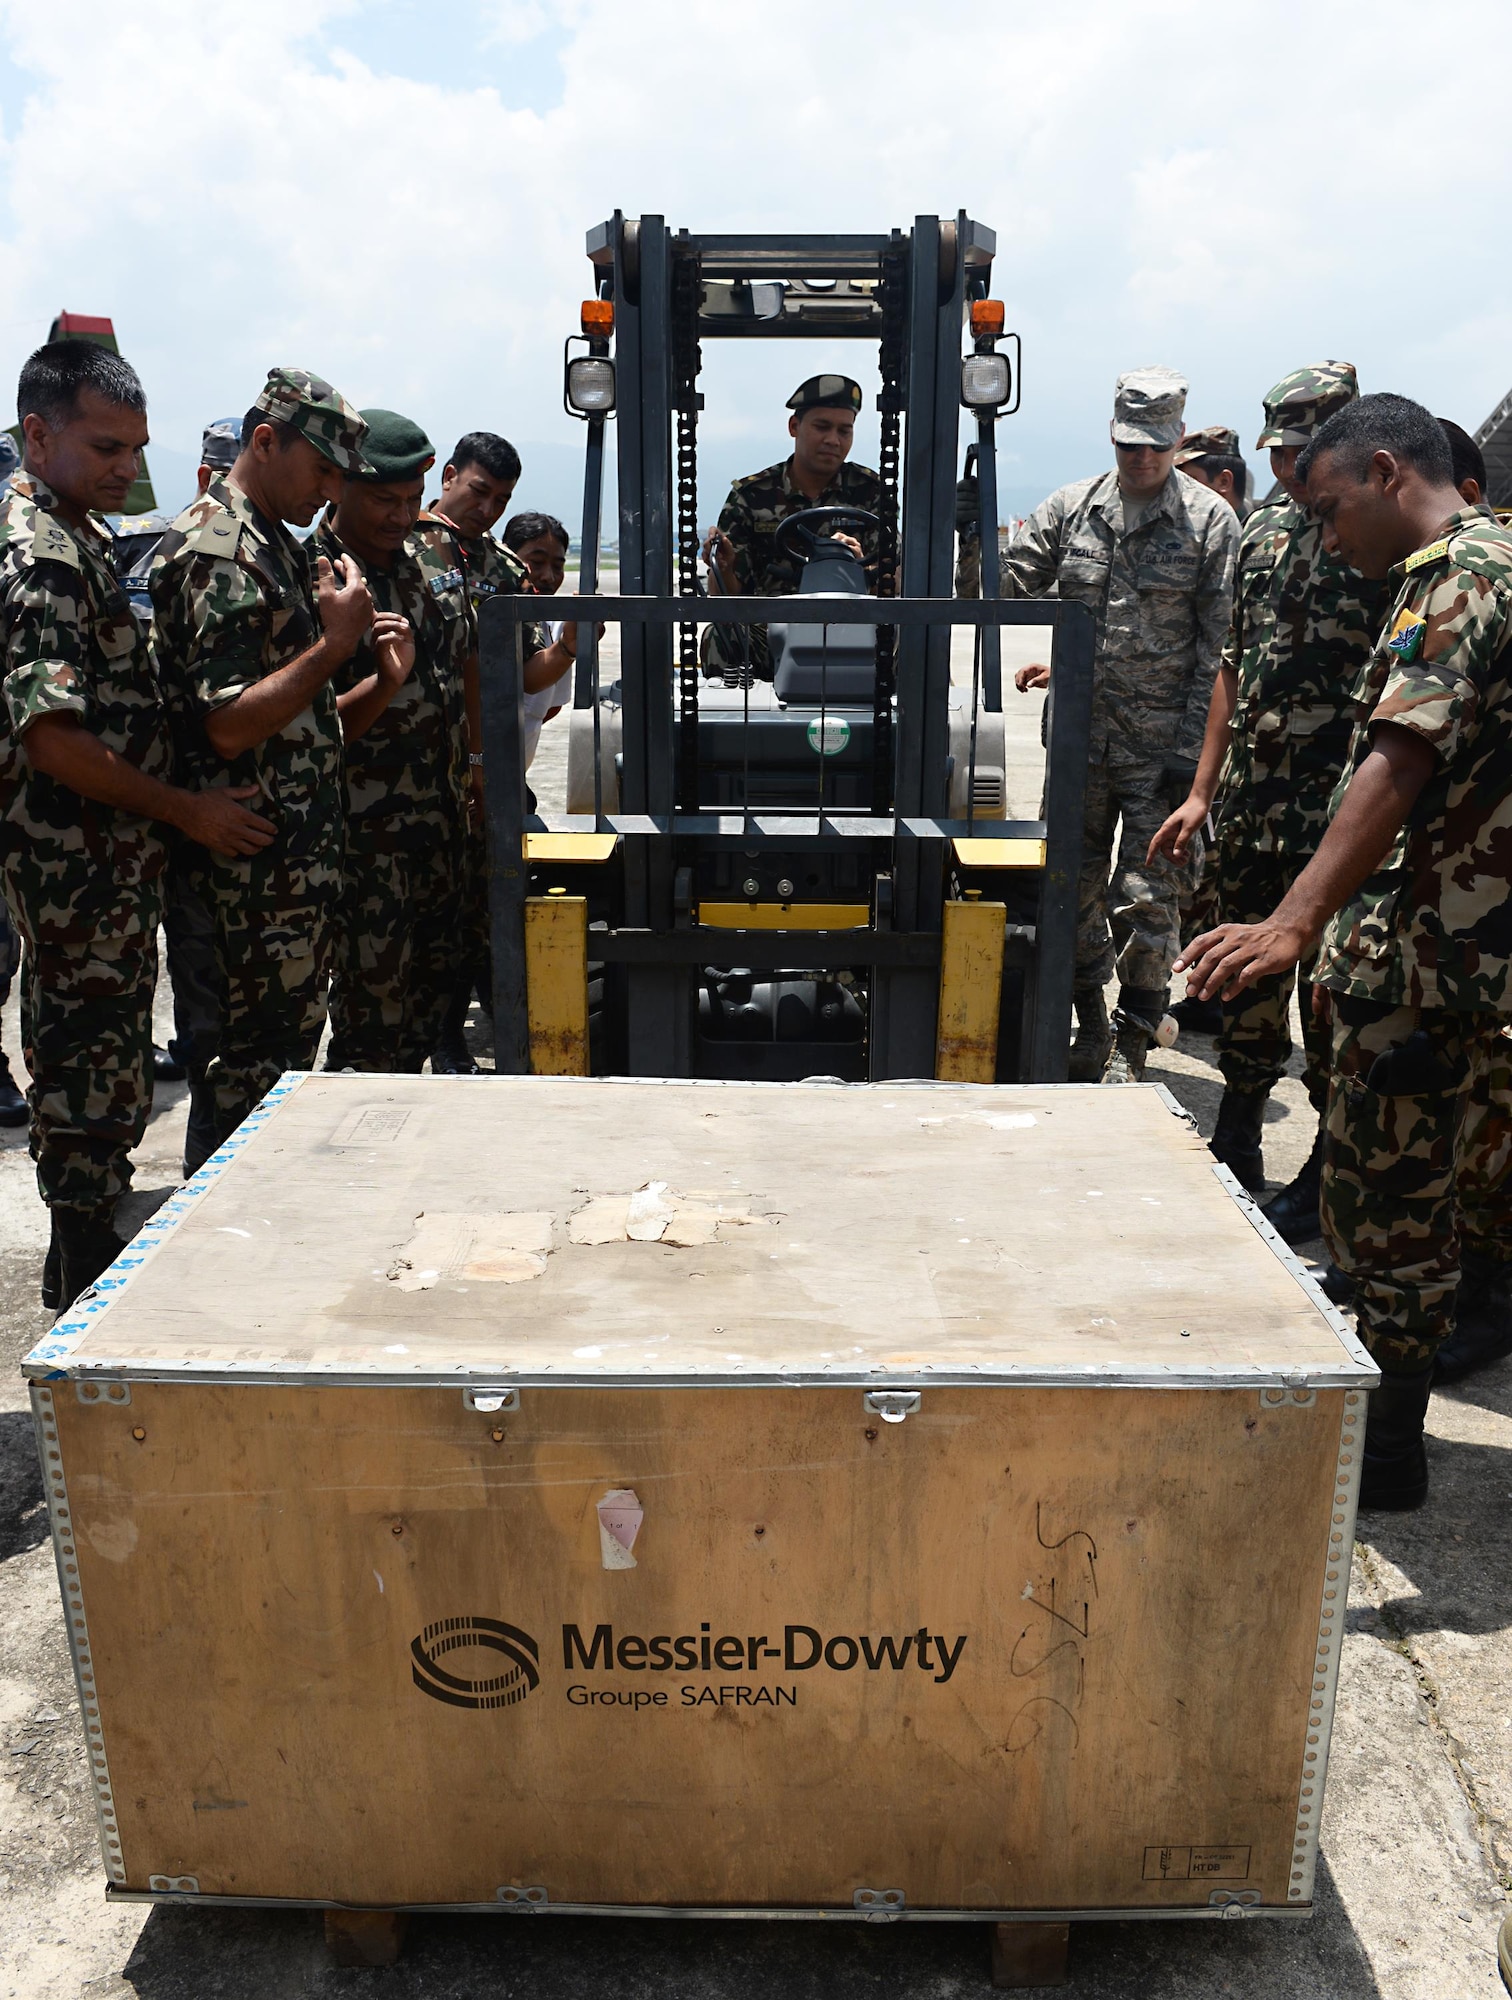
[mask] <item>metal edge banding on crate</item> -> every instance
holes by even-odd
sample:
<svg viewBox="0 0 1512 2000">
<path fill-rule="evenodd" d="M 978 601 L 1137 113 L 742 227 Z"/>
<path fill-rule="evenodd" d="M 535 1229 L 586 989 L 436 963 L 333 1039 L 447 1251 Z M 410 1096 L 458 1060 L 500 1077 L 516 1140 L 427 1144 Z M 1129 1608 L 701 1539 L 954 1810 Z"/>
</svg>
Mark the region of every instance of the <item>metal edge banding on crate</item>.
<svg viewBox="0 0 1512 2000">
<path fill-rule="evenodd" d="M 394 1914 L 458 1914 L 509 1915 L 525 1910 L 543 1916 L 583 1916 L 685 1920 L 877 1923 L 878 1913 L 849 1906 L 658 1906 L 642 1904 L 595 1904 L 547 1901 L 506 1904 L 495 1900 L 467 1902 L 393 1903 L 381 1907 Z M 888 1913 L 883 1921 L 910 1923 L 986 1923 L 1151 1922 L 1231 1920 L 1236 1918 L 1307 1919 L 1313 1912 L 1298 1904 L 1243 1904 L 1231 1901 L 1223 1904 L 1102 1908 L 1063 1907 L 1045 1910 L 1017 1908 L 904 1908 Z M 328 1899 L 280 1898 L 199 1893 L 193 1899 L 197 1906 L 268 1909 L 367 1909 L 369 1905 L 345 1905 Z M 126 1889 L 107 1884 L 106 1899 L 108 1903 L 181 1903 L 189 1899 L 186 1893 Z"/>
<path fill-rule="evenodd" d="M 306 1080 L 306 1072 L 288 1072 L 197 1172 L 147 1220 L 114 1261 L 25 1358 L 25 1365 L 34 1367 L 44 1363 L 64 1363 L 91 1330 L 93 1321 L 108 1309 L 117 1293 L 173 1232 L 266 1121 L 276 1107 Z M 108 1364 L 90 1363 L 85 1366 L 98 1367 Z"/>
<path fill-rule="evenodd" d="M 1354 1361 L 1371 1371 L 1378 1383 L 1379 1370 L 1372 1357 L 1360 1341 L 1347 1315 L 1330 1300 L 1308 1268 L 1269 1222 L 1256 1200 L 1240 1184 L 1227 1166 L 1215 1162 L 1211 1171 L 1231 1195 L 1247 1221 L 1302 1287 Z M 1362 1386 L 1374 1387 L 1374 1382 Z"/>
<path fill-rule="evenodd" d="M 1312 1904 L 1319 1831 L 1336 1697 L 1362 1464 L 1367 1398 L 1364 1390 L 1345 1392 L 1324 1585 L 1319 1610 L 1317 1647 L 1309 1694 L 1309 1704 L 1288 1895 L 1289 1903 Z"/>
<path fill-rule="evenodd" d="M 82 1593 L 71 1507 L 68 1499 L 52 1388 L 34 1383 L 31 1392 L 40 1463 L 43 1467 L 57 1573 L 67 1620 L 69 1643 L 86 1740 L 104 1863 L 111 1885 L 125 1883 L 126 1871 L 108 1764 Z"/>
</svg>

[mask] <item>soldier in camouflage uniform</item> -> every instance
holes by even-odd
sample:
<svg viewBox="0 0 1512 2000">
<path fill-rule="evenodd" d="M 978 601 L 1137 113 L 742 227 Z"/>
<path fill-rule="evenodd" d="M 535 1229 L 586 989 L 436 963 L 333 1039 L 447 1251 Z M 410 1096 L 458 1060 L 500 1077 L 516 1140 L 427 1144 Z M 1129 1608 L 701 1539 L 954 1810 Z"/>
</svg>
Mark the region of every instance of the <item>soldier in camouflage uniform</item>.
<svg viewBox="0 0 1512 2000">
<path fill-rule="evenodd" d="M 461 559 L 455 545 L 437 535 L 413 536 L 434 451 L 421 427 L 391 411 L 369 409 L 363 450 L 372 472 L 348 477 L 337 509 L 318 528 L 312 545 L 334 565 L 349 554 L 364 571 L 378 616 L 393 614 L 406 625 L 402 638 L 384 640 L 379 623 L 335 679 L 346 747 L 347 838 L 340 942 L 333 974 L 328 1068 L 418 1074 L 434 1048 L 459 971 L 469 782 L 466 686 L 476 667 L 476 624 L 469 602 L 452 582 Z"/>
<path fill-rule="evenodd" d="M 863 395 L 858 383 L 837 374 L 806 379 L 788 400 L 790 434 L 795 450 L 786 460 L 734 482 L 715 529 L 705 538 L 704 557 L 711 570 L 711 588 L 729 595 L 782 595 L 798 590 L 804 562 L 776 549 L 776 533 L 786 517 L 816 507 L 848 507 L 878 517 L 884 500 L 878 473 L 848 461 Z M 748 667 L 758 678 L 771 678 L 765 625 L 745 628 L 708 628 L 705 637 L 705 665 L 718 672 Z M 853 533 L 844 533 L 875 581 L 878 528 L 859 523 Z"/>
<path fill-rule="evenodd" d="M 1353 741 L 1319 850 L 1264 923 L 1220 926 L 1187 953 L 1194 985 L 1230 999 L 1259 980 L 1283 973 L 1320 943 L 1317 976 L 1331 998 L 1332 1042 L 1322 1181 L 1323 1230 L 1332 1256 L 1354 1285 L 1361 1335 L 1383 1372 L 1372 1398 L 1363 1457 L 1361 1506 L 1394 1509 L 1420 1505 L 1428 1488 L 1423 1426 L 1436 1351 L 1453 1324 L 1462 1281 L 1478 1319 L 1483 1359 L 1512 1343 L 1512 1216 L 1508 1212 L 1507 1019 L 1512 1013 L 1512 886 L 1505 858 L 1512 845 L 1512 532 L 1460 502 L 1447 441 L 1429 412 L 1403 398 L 1378 394 L 1350 403 L 1319 430 L 1297 465 L 1326 546 L 1366 576 L 1388 578 L 1393 601 L 1356 696 Z"/>
<path fill-rule="evenodd" d="M 1154 846 L 1178 859 L 1214 804 L 1221 823 L 1217 853 L 1218 900 L 1222 921 L 1254 923 L 1275 908 L 1319 846 L 1352 734 L 1354 688 L 1371 654 L 1385 607 L 1385 584 L 1365 579 L 1324 546 L 1322 526 L 1308 514 L 1295 460 L 1320 426 L 1358 394 L 1355 368 L 1333 360 L 1291 372 L 1267 394 L 1259 448 L 1271 449 L 1272 468 L 1289 497 L 1255 510 L 1241 539 L 1232 627 L 1209 714 L 1203 753 L 1190 795 L 1157 833 Z M 1295 979 L 1290 971 L 1252 987 L 1224 1010 L 1216 1057 L 1226 1085 L 1210 1149 L 1252 1193 L 1265 1186 L 1260 1137 L 1265 1106 L 1292 1053 L 1289 1014 Z M 1317 1236 L 1322 1125 L 1310 1156 L 1297 1178 L 1268 1205 L 1266 1215 L 1289 1241 Z M 1311 1006 L 1311 965 L 1301 968 L 1305 1087 L 1321 1119 L 1328 1088 L 1328 1028 Z"/>
<path fill-rule="evenodd" d="M 1214 425 L 1185 433 L 1175 458 L 1176 469 L 1213 491 L 1232 508 L 1242 523 L 1250 511 L 1247 499 L 1247 469 L 1239 447 L 1239 433 L 1231 427 Z"/>
<path fill-rule="evenodd" d="M 214 915 L 216 959 L 224 1006 L 216 1051 L 204 1080 L 201 1129 L 218 1146 L 286 1070 L 312 1068 L 325 1020 L 325 987 L 343 878 L 344 798 L 341 731 L 332 679 L 353 654 L 372 622 L 372 598 L 356 564 L 316 566 L 282 523 L 309 524 L 323 502 L 338 500 L 344 475 L 362 469 L 363 419 L 327 381 L 299 368 L 275 368 L 246 418 L 237 462 L 180 516 L 164 539 L 151 579 L 154 656 L 181 755 L 202 780 L 255 784 L 278 834 L 264 853 L 210 862 L 199 887 Z"/>
<path fill-rule="evenodd" d="M 521 461 L 509 441 L 493 433 L 475 432 L 460 438 L 443 472 L 441 492 L 416 523 L 415 543 L 428 549 L 454 609 L 470 606 L 474 616 L 493 595 L 531 594 L 527 567 L 493 537 L 492 529 L 508 505 L 520 477 Z M 469 676 L 468 705 L 472 786 L 463 899 L 461 972 L 445 1011 L 432 1059 L 434 1073 L 473 1073 L 477 1069 L 465 1040 L 465 1021 L 475 989 L 491 1011 L 491 966 L 486 839 L 482 806 L 482 760 L 479 688 L 476 673 Z M 527 693 L 548 687 L 570 667 L 575 637 L 554 645 L 544 626 L 532 620 L 521 631 Z"/>
<path fill-rule="evenodd" d="M 272 826 L 241 803 L 249 787 L 198 796 L 169 783 L 171 748 L 143 632 L 114 574 L 107 535 L 94 513 L 118 509 L 137 473 L 147 428 L 141 383 L 125 361 L 90 341 L 64 339 L 38 350 L 23 368 L 18 399 L 27 457 L 0 506 L 0 618 L 4 703 L 0 719 L 0 883 L 26 947 L 23 1035 L 31 1083 L 31 1150 L 54 1230 L 43 1285 L 44 1304 L 67 1305 L 112 1261 L 122 1245 L 113 1228 L 114 1206 L 131 1179 L 130 1151 L 141 1139 L 151 1101 L 150 1026 L 168 828 L 228 853 L 250 853 L 272 837 Z"/>
<path fill-rule="evenodd" d="M 1061 597 L 1087 603 L 1096 621 L 1093 706 L 1079 898 L 1075 1002 L 1080 1031 L 1072 1051 L 1072 1080 L 1139 1078 L 1165 1008 L 1171 967 L 1179 948 L 1179 898 L 1186 870 L 1160 853 L 1149 859 L 1152 838 L 1166 817 L 1177 771 L 1194 768 L 1231 607 L 1233 560 L 1239 531 L 1233 509 L 1208 490 L 1174 471 L 1174 455 L 1181 441 L 1186 382 L 1169 368 L 1146 368 L 1119 377 L 1112 427 L 1118 470 L 1064 487 L 1037 508 L 1001 560 L 1001 595 L 1037 597 L 1056 584 Z M 1116 964 L 1120 981 L 1115 1044 L 1102 992 Z M 1049 668 L 1036 664 L 1014 676 L 1020 691 L 1049 684 Z M 1115 865 L 1112 844 L 1121 819 L 1123 832 Z"/>
<path fill-rule="evenodd" d="M 21 962 L 20 940 L 4 903 L 0 900 L 0 1011 L 8 1001 L 12 984 Z M 29 1115 L 25 1097 L 15 1082 L 8 1058 L 0 1047 L 0 1127 L 18 1126 L 27 1123 Z"/>
</svg>

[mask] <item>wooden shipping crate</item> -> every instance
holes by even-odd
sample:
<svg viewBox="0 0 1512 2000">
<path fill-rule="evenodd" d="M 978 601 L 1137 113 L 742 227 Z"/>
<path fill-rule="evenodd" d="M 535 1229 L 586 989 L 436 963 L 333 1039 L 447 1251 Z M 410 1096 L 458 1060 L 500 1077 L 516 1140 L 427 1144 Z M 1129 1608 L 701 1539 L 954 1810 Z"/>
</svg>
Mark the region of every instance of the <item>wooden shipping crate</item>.
<svg viewBox="0 0 1512 2000">
<path fill-rule="evenodd" d="M 1310 1905 L 1371 1362 L 1163 1091 L 1152 1088 L 756 1085 L 322 1075 L 288 1079 L 27 1360 L 113 1891 L 376 1906 L 545 1907 L 942 1916 L 1216 1915 Z"/>
</svg>

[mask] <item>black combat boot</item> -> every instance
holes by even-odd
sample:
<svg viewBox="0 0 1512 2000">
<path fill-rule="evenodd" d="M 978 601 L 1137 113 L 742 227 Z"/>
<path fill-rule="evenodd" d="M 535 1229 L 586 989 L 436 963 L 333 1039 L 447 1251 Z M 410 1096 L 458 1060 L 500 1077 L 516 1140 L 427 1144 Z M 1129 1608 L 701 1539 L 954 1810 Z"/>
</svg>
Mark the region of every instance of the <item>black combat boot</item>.
<svg viewBox="0 0 1512 2000">
<path fill-rule="evenodd" d="M 478 1073 L 477 1064 L 466 1044 L 465 1025 L 472 995 L 470 981 L 455 993 L 448 1004 L 431 1062 L 432 1074 L 471 1075 Z"/>
<path fill-rule="evenodd" d="M 1315 1239 L 1321 1235 L 1320 1202 L 1321 1168 L 1324 1138 L 1321 1123 L 1310 1154 L 1295 1178 L 1267 1203 L 1263 1205 L 1262 1212 L 1280 1236 L 1291 1245 Z"/>
<path fill-rule="evenodd" d="M 50 1240 L 43 1267 L 40 1290 L 40 1299 L 43 1308 L 56 1312 L 61 1304 L 62 1292 L 61 1252 L 55 1215 L 50 1210 Z"/>
<path fill-rule="evenodd" d="M 66 1312 L 72 1305 L 116 1259 L 126 1244 L 112 1229 L 112 1209 L 85 1209 L 61 1205 L 52 1210 L 61 1258 L 59 1310 Z"/>
<path fill-rule="evenodd" d="M 1141 989 L 1122 986 L 1112 1021 L 1114 1036 L 1113 1045 L 1101 1078 L 1102 1082 L 1112 1084 L 1142 1081 L 1149 1049 L 1156 1043 L 1165 1011 L 1167 995 L 1164 990 Z"/>
<path fill-rule="evenodd" d="M 0 1127 L 19 1127 L 27 1124 L 29 1113 L 26 1097 L 16 1084 L 4 1053 L 0 1050 Z"/>
<path fill-rule="evenodd" d="M 1261 1136 L 1268 1091 L 1242 1093 L 1226 1086 L 1221 1100 L 1214 1134 L 1208 1148 L 1222 1164 L 1228 1166 L 1242 1186 L 1251 1193 L 1259 1193 L 1265 1186 Z"/>
<path fill-rule="evenodd" d="M 1215 1037 L 1223 1030 L 1223 1016 L 1221 1003 L 1216 996 L 1203 1001 L 1189 996 L 1173 1006 L 1170 1011 L 1184 1032 L 1194 1032 Z"/>
<path fill-rule="evenodd" d="M 1434 1386 L 1458 1381 L 1512 1353 L 1512 1264 L 1497 1262 L 1466 1249 L 1461 1254 L 1461 1278 L 1456 1303 L 1454 1329 L 1438 1349 L 1433 1374 Z"/>
<path fill-rule="evenodd" d="M 1383 1375 L 1380 1385 L 1371 1392 L 1363 1451 L 1359 1508 L 1371 1511 L 1410 1511 L 1423 1505 L 1428 1493 L 1428 1470 L 1423 1428 L 1430 1395 L 1431 1370 L 1413 1376 Z"/>
<path fill-rule="evenodd" d="M 217 1119 L 213 1090 L 204 1072 L 191 1069 L 189 1073 L 190 1089 L 183 1162 L 184 1178 L 189 1180 L 217 1149 Z"/>
<path fill-rule="evenodd" d="M 186 1072 L 175 1043 L 171 1042 L 166 1048 L 154 1044 L 152 1052 L 152 1066 L 154 1081 L 159 1082 L 175 1082 L 183 1079 Z"/>
</svg>

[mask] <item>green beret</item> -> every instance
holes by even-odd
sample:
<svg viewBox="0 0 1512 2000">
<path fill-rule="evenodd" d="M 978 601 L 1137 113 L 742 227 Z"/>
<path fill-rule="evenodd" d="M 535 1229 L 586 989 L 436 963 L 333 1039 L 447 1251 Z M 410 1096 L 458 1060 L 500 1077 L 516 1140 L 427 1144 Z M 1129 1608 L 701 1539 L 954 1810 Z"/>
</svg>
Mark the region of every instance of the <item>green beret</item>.
<svg viewBox="0 0 1512 2000">
<path fill-rule="evenodd" d="M 410 419 L 386 409 L 367 409 L 360 413 L 368 428 L 361 447 L 367 468 L 354 476 L 373 483 L 387 483 L 411 480 L 424 474 L 435 462 L 435 450 L 425 432 Z"/>
<path fill-rule="evenodd" d="M 862 406 L 862 392 L 858 384 L 849 378 L 836 374 L 824 374 L 807 379 L 788 400 L 787 408 L 800 414 L 813 408 L 840 408 L 859 412 Z"/>
</svg>

